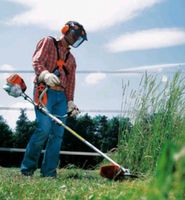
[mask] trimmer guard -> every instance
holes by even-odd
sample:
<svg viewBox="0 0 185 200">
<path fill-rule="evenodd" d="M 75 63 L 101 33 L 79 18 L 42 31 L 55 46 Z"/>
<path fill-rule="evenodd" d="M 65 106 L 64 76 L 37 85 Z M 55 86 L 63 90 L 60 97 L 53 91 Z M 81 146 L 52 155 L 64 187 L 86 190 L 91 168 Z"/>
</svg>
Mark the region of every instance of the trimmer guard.
<svg viewBox="0 0 185 200">
<path fill-rule="evenodd" d="M 120 168 L 121 167 L 114 165 L 105 165 L 107 166 L 102 166 L 100 169 L 100 175 L 103 177 L 110 179 L 114 179 L 116 176 L 118 172 L 119 174 Z M 121 172 L 123 176 L 124 174 L 123 170 L 122 172 Z"/>
<path fill-rule="evenodd" d="M 113 164 L 111 165 L 102 166 L 100 169 L 100 175 L 103 177 L 108 179 L 117 181 L 118 180 L 122 180 L 128 177 L 133 178 L 137 178 L 137 176 L 135 175 L 130 174 L 129 169 L 128 171 L 124 171 L 120 166 L 114 165 Z"/>
</svg>

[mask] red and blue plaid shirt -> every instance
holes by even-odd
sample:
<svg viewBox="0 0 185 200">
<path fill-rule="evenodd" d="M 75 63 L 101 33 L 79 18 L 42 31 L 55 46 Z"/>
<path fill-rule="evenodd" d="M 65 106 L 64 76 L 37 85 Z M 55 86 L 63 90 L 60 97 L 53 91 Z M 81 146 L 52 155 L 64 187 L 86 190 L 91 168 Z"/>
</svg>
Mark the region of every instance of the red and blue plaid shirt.
<svg viewBox="0 0 185 200">
<path fill-rule="evenodd" d="M 46 37 L 42 39 L 38 42 L 38 43 L 32 59 L 33 63 L 32 64 L 35 71 L 36 76 L 38 77 L 42 71 L 47 70 L 50 72 L 54 72 L 52 71 L 56 68 L 57 56 L 57 51 L 52 38 L 50 37 Z M 61 39 L 58 43 L 59 53 L 61 59 L 65 60 L 65 59 L 68 53 L 68 58 L 65 64 L 65 67 L 68 73 L 67 76 L 64 71 L 65 70 L 60 71 L 60 78 L 61 86 L 63 87 L 68 101 L 73 100 L 74 97 L 75 81 L 76 64 L 74 56 L 69 52 L 70 48 L 65 48 L 62 44 L 62 43 Z"/>
</svg>

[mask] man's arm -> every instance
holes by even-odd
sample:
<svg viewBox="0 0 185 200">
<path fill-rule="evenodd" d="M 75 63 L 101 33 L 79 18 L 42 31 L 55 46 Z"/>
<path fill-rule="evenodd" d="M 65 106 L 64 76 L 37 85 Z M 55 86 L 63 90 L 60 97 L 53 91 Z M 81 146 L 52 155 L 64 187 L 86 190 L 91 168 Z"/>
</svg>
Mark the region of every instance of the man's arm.
<svg viewBox="0 0 185 200">
<path fill-rule="evenodd" d="M 42 71 L 47 70 L 45 66 L 48 56 L 48 51 L 50 46 L 50 42 L 48 38 L 46 37 L 39 41 L 39 43 L 38 43 L 35 51 L 32 58 L 32 64 L 35 71 L 35 73 L 38 77 Z"/>
<path fill-rule="evenodd" d="M 35 73 L 37 76 L 37 80 L 40 82 L 45 82 L 47 85 L 53 87 L 51 86 L 59 85 L 60 83 L 60 81 L 58 77 L 54 74 L 49 72 L 49 69 L 46 68 L 46 63 L 48 60 L 49 48 L 51 48 L 51 42 L 52 40 L 50 38 L 46 37 L 39 41 L 38 45 L 37 43 L 36 51 L 34 52 L 33 59 L 33 65 L 35 72 Z M 52 55 L 51 55 L 49 56 L 54 56 Z"/>
</svg>

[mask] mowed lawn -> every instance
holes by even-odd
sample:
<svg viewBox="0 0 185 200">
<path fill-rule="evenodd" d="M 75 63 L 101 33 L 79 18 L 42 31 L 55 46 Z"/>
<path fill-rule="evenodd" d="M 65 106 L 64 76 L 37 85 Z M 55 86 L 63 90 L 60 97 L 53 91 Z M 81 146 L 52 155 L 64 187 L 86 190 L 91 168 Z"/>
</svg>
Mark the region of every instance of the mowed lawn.
<svg viewBox="0 0 185 200">
<path fill-rule="evenodd" d="M 105 179 L 100 176 L 98 170 L 92 170 L 70 169 L 60 169 L 58 172 L 58 176 L 56 179 L 48 178 L 41 178 L 38 170 L 33 177 L 24 177 L 20 174 L 19 169 L 11 168 L 0 168 L 0 199 L 3 200 L 23 200 L 21 199 L 37 200 L 41 199 L 46 200 L 61 200 L 65 199 L 68 200 L 72 199 L 77 200 L 92 200 L 96 199 L 111 200 L 118 199 L 123 200 L 136 199 L 134 200 L 142 199 L 146 199 L 147 194 L 148 192 L 147 187 L 151 180 L 151 178 L 142 178 L 131 180 L 117 181 L 117 182 Z"/>
</svg>

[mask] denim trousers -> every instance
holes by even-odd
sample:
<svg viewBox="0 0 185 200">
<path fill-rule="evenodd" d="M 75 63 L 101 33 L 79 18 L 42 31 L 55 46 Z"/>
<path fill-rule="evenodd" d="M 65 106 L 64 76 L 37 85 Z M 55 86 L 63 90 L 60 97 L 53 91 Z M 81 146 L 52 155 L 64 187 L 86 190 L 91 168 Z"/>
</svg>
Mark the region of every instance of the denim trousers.
<svg viewBox="0 0 185 200">
<path fill-rule="evenodd" d="M 31 138 L 26 148 L 26 152 L 25 152 L 23 160 L 21 164 L 21 173 L 25 175 L 33 175 L 34 171 L 38 168 L 38 162 L 44 145 L 46 145 L 41 167 L 41 176 L 56 177 L 57 174 L 56 169 L 58 165 L 59 159 L 59 155 L 64 133 L 64 128 L 56 123 L 50 118 L 46 115 L 42 113 L 39 109 L 35 108 L 36 120 L 37 124 L 36 129 Z M 46 106 L 47 110 L 52 114 L 56 116 L 63 116 L 67 111 L 67 102 L 66 97 L 63 91 L 59 91 L 48 89 L 47 94 L 47 98 L 48 98 Z M 60 119 L 65 123 L 65 117 Z"/>
</svg>

